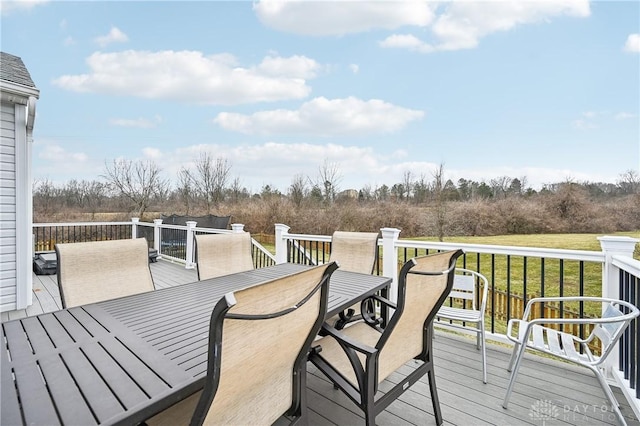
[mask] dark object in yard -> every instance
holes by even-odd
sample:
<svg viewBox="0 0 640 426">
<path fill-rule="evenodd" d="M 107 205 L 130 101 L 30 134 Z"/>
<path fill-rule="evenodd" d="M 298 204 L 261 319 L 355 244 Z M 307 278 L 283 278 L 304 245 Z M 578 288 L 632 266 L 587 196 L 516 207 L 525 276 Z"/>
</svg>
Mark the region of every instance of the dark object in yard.
<svg viewBox="0 0 640 426">
<path fill-rule="evenodd" d="M 227 229 L 231 220 L 231 216 L 217 216 L 213 215 L 197 216 L 180 216 L 175 214 L 168 216 L 161 216 L 163 224 L 178 225 L 185 226 L 187 221 L 193 221 L 197 222 L 197 227 L 204 228 Z"/>
<path fill-rule="evenodd" d="M 57 268 L 57 259 L 56 254 L 52 252 L 53 253 L 41 253 L 36 255 L 33 262 L 33 271 L 38 275 L 49 275 L 56 274 Z"/>
<path fill-rule="evenodd" d="M 149 248 L 148 253 L 149 251 L 149 262 L 157 262 L 158 252 L 157 250 L 153 248 Z"/>
</svg>

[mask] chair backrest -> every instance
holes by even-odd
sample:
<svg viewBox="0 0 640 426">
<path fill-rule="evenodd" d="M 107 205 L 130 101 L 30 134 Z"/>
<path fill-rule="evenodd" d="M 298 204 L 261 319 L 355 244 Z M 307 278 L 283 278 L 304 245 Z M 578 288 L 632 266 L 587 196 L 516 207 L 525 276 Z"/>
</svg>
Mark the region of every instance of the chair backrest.
<svg viewBox="0 0 640 426">
<path fill-rule="evenodd" d="M 211 317 L 209 340 L 208 372 L 203 393 L 196 409 L 192 424 L 200 423 L 250 425 L 270 425 L 285 413 L 295 415 L 300 409 L 306 370 L 306 360 L 309 349 L 323 322 L 327 307 L 328 285 L 329 276 L 338 266 L 334 263 L 328 263 L 226 295 L 215 307 Z"/>
<path fill-rule="evenodd" d="M 244 271 L 250 270 L 254 268 L 254 263 L 252 257 L 252 246 L 251 235 L 245 231 L 240 233 L 218 234 L 203 234 L 195 236 L 196 248 L 196 259 L 198 279 L 202 280 Z"/>
<path fill-rule="evenodd" d="M 56 244 L 55 248 L 57 255 L 57 278 L 63 307 L 67 308 L 154 290 L 154 285 L 149 266 L 148 247 L 146 239 L 142 238 L 132 239 L 89 242 Z"/>
<path fill-rule="evenodd" d="M 410 360 L 425 354 L 429 344 L 426 340 L 426 330 L 430 328 L 434 317 L 451 290 L 453 283 L 455 264 L 458 257 L 462 254 L 462 250 L 455 250 L 418 257 L 411 259 L 403 265 L 399 274 L 398 286 L 397 307 L 376 346 L 379 350 L 378 371 L 378 382 L 382 381 L 390 374 Z"/>
<path fill-rule="evenodd" d="M 602 344 L 600 359 L 602 361 L 607 358 L 610 352 L 614 349 L 615 345 L 622 335 L 632 320 L 638 317 L 640 313 L 637 307 L 627 302 L 609 299 L 603 299 L 603 309 L 602 318 L 608 321 L 597 323 L 591 332 L 596 335 Z M 622 313 L 621 308 L 627 312 Z"/>
<path fill-rule="evenodd" d="M 365 232 L 357 232 L 335 231 L 332 236 L 330 260 L 338 262 L 340 269 L 348 271 L 369 274 L 373 273 L 378 256 L 378 245 L 379 233 Z"/>
<path fill-rule="evenodd" d="M 454 278 L 453 286 L 448 298 L 457 299 L 464 301 L 468 301 L 470 305 L 465 307 L 484 312 L 486 306 L 486 302 L 488 291 L 488 280 L 481 274 L 475 271 L 462 268 L 456 268 Z"/>
</svg>

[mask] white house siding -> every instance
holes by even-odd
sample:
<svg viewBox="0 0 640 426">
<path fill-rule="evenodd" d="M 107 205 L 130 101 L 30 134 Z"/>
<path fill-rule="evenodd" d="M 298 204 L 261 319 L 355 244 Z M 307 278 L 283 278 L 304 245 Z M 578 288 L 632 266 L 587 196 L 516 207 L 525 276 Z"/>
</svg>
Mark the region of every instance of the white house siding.
<svg viewBox="0 0 640 426">
<path fill-rule="evenodd" d="M 15 310 L 17 306 L 16 229 L 16 155 L 15 104 L 2 102 L 0 112 L 0 237 L 0 311 Z"/>
</svg>

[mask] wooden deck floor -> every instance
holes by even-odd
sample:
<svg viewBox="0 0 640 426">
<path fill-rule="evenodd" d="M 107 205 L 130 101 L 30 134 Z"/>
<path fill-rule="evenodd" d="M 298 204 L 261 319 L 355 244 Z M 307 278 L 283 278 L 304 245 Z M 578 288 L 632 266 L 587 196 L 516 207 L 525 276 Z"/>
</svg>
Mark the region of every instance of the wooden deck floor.
<svg viewBox="0 0 640 426">
<path fill-rule="evenodd" d="M 606 404 L 606 400 L 596 380 L 587 370 L 532 355 L 527 356 L 523 363 L 508 410 L 501 407 L 510 374 L 505 370 L 511 352 L 507 346 L 488 343 L 488 384 L 481 382 L 481 361 L 472 339 L 447 332 L 438 331 L 434 343 L 437 384 L 445 425 L 586 425 L 617 424 L 615 416 Z M 360 425 L 364 422 L 360 410 L 309 364 L 308 393 L 311 425 Z M 428 382 L 425 378 L 414 385 L 375 419 L 379 425 L 434 425 Z M 34 304 L 26 310 L 1 313 L 1 321 L 5 321 L 60 309 L 61 305 L 55 275 L 33 276 Z M 160 288 L 192 282 L 197 279 L 195 270 L 187 270 L 182 265 L 159 261 L 150 265 L 156 286 Z M 640 425 L 623 396 L 614 388 L 629 425 Z M 395 383 L 414 367 L 410 362 L 388 380 Z"/>
</svg>

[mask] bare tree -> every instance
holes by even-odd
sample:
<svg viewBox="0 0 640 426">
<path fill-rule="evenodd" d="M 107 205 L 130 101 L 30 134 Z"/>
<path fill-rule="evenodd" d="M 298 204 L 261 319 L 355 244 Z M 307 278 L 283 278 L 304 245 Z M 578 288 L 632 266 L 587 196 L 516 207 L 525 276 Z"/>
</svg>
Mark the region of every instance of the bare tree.
<svg viewBox="0 0 640 426">
<path fill-rule="evenodd" d="M 178 180 L 177 189 L 178 195 L 183 204 L 185 208 L 185 215 L 190 215 L 191 208 L 195 193 L 193 186 L 193 181 L 190 170 L 182 167 L 178 173 Z"/>
<path fill-rule="evenodd" d="M 499 199 L 505 199 L 508 192 L 511 184 L 511 178 L 506 176 L 502 176 L 490 180 L 489 184 L 492 190 L 494 198 Z"/>
<path fill-rule="evenodd" d="M 340 172 L 338 163 L 333 163 L 325 159 L 323 163 L 319 168 L 319 185 L 323 190 L 324 201 L 328 205 L 332 204 L 339 190 L 339 183 L 342 178 Z"/>
<path fill-rule="evenodd" d="M 166 193 L 169 182 L 161 176 L 161 169 L 152 161 L 141 161 L 133 162 L 129 160 L 121 159 L 115 160 L 111 163 L 105 163 L 105 173 L 104 177 L 112 188 L 121 196 L 133 203 L 132 208 L 141 219 L 149 206 L 153 195 Z"/>
<path fill-rule="evenodd" d="M 33 193 L 33 205 L 34 211 L 43 217 L 48 218 L 56 209 L 56 203 L 57 205 L 62 191 L 58 188 L 48 179 L 45 179 L 41 181 L 35 181 L 33 185 L 34 190 Z"/>
<path fill-rule="evenodd" d="M 436 228 L 437 237 L 439 241 L 443 241 L 444 237 L 444 230 L 446 218 L 446 203 L 444 191 L 444 187 L 445 183 L 444 178 L 444 164 L 441 162 L 437 169 L 432 174 L 434 178 L 432 192 L 434 196 L 435 206 Z"/>
<path fill-rule="evenodd" d="M 238 203 L 243 194 L 244 190 L 242 186 L 241 181 L 239 177 L 235 177 L 231 184 L 229 188 L 229 191 L 231 195 L 231 199 L 232 203 Z"/>
<path fill-rule="evenodd" d="M 302 174 L 297 174 L 292 178 L 292 182 L 289 188 L 289 195 L 292 201 L 296 207 L 301 207 L 302 203 L 308 192 L 307 184 L 305 179 Z"/>
<path fill-rule="evenodd" d="M 630 169 L 620 174 L 617 183 L 620 188 L 624 194 L 640 194 L 640 176 L 637 171 Z"/>
<path fill-rule="evenodd" d="M 413 187 L 414 182 L 413 181 L 413 176 L 412 172 L 407 170 L 403 174 L 402 184 L 405 192 L 406 201 L 408 202 L 411 196 L 411 194 Z"/>
<path fill-rule="evenodd" d="M 196 169 L 194 174 L 192 175 L 196 190 L 198 194 L 204 201 L 207 208 L 207 213 L 211 215 L 213 207 L 217 207 L 224 198 L 224 194 L 231 168 L 226 159 L 222 158 L 213 159 L 207 152 L 202 152 L 195 163 Z"/>
</svg>

